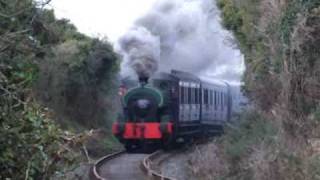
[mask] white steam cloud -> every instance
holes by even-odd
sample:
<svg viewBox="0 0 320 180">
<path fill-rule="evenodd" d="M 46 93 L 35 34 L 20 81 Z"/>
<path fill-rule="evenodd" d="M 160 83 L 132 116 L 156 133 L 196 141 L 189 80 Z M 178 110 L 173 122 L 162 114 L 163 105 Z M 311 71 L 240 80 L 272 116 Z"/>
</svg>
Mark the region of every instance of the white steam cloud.
<svg viewBox="0 0 320 180">
<path fill-rule="evenodd" d="M 160 59 L 160 42 L 159 37 L 152 35 L 146 28 L 142 27 L 136 27 L 130 31 L 122 38 L 120 40 L 121 49 L 124 51 L 123 55 L 126 65 L 132 68 L 136 72 L 138 76 L 149 77 L 158 70 L 158 67 Z"/>
<path fill-rule="evenodd" d="M 123 55 L 124 60 L 122 64 L 122 76 L 129 76 L 133 69 L 139 75 L 150 76 L 157 71 L 168 71 L 175 69 L 190 72 L 200 76 L 204 76 L 229 81 L 239 81 L 242 73 L 244 69 L 243 64 L 243 59 L 239 51 L 233 48 L 226 43 L 226 39 L 230 39 L 231 35 L 221 26 L 220 13 L 214 0 L 159 0 L 147 14 L 136 21 L 133 28 L 119 40 L 120 53 Z"/>
</svg>

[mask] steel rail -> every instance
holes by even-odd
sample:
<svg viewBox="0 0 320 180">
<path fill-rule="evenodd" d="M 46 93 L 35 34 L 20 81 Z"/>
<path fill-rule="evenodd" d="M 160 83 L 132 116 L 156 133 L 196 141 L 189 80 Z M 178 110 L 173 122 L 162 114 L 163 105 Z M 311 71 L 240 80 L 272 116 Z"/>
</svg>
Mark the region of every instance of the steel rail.
<svg viewBox="0 0 320 180">
<path fill-rule="evenodd" d="M 118 157 L 127 152 L 125 151 L 121 151 L 111 154 L 105 156 L 96 161 L 93 166 L 91 172 L 91 178 L 89 179 L 94 180 L 108 180 L 107 178 L 101 177 L 99 170 L 100 167 L 108 161 L 110 160 Z"/>
<path fill-rule="evenodd" d="M 159 172 L 155 171 L 152 167 L 152 161 L 161 156 L 162 154 L 163 156 L 163 151 L 159 150 L 144 158 L 142 162 L 141 163 L 141 168 L 146 175 L 151 179 L 156 180 L 176 180 L 175 178 L 169 177 L 163 175 Z"/>
</svg>

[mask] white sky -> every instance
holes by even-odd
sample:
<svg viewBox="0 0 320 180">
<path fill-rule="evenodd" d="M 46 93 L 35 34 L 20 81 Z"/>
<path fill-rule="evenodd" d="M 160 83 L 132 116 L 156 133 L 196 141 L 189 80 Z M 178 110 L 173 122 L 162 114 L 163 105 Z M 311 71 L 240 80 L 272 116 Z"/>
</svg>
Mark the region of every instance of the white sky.
<svg viewBox="0 0 320 180">
<path fill-rule="evenodd" d="M 133 26 L 134 22 L 149 11 L 157 0 L 53 0 L 50 4 L 54 10 L 57 18 L 67 18 L 77 27 L 79 31 L 86 34 L 90 36 L 99 37 L 108 37 L 112 44 L 114 44 L 117 42 L 118 38 L 125 34 L 129 28 Z M 244 70 L 244 65 L 241 65 L 241 67 L 235 67 L 235 69 L 242 71 Z M 237 57 L 233 57 L 236 59 L 243 59 L 242 55 Z M 216 75 L 217 71 L 213 74 L 208 72 L 205 74 L 209 74 Z"/>
<path fill-rule="evenodd" d="M 133 25 L 134 21 L 146 13 L 152 6 L 156 0 L 53 0 L 51 3 L 57 17 L 60 18 L 67 18 L 77 27 L 79 31 L 86 34 L 90 36 L 107 36 L 112 43 L 116 42 L 118 38 L 122 35 Z"/>
</svg>

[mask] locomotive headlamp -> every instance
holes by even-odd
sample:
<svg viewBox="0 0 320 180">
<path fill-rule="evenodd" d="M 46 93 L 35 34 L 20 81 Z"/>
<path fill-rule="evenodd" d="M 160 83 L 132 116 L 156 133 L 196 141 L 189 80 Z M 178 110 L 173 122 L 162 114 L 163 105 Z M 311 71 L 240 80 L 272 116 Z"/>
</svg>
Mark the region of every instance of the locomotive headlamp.
<svg viewBox="0 0 320 180">
<path fill-rule="evenodd" d="M 144 109 L 148 108 L 149 104 L 150 106 L 150 101 L 146 99 L 139 99 L 141 100 L 137 100 L 137 105 L 140 109 Z"/>
<path fill-rule="evenodd" d="M 134 113 L 139 117 L 143 118 L 147 116 L 149 112 L 152 105 L 151 104 L 150 100 L 146 99 L 138 99 L 140 100 L 136 100 L 135 104 Z"/>
</svg>

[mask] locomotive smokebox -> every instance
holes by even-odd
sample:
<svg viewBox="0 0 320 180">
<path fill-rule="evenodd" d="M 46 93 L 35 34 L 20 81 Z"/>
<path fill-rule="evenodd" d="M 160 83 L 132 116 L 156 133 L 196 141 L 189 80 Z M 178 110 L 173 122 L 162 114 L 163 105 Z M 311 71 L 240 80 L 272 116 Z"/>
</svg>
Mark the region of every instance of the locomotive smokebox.
<svg viewBox="0 0 320 180">
<path fill-rule="evenodd" d="M 147 76 L 139 76 L 139 81 L 142 86 L 146 85 L 148 83 L 149 77 Z"/>
</svg>

